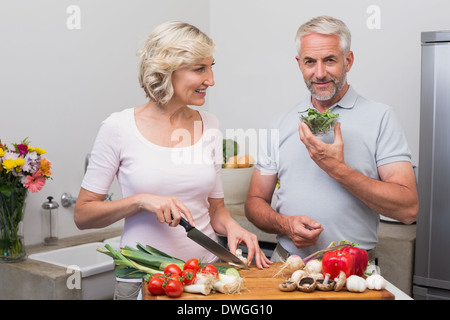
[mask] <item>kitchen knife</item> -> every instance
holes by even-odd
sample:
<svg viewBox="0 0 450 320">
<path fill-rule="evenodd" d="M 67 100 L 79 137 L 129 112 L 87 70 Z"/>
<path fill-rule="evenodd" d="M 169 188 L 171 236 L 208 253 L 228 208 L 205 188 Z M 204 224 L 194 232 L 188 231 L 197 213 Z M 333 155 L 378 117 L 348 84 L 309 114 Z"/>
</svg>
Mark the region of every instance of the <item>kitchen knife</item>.
<svg viewBox="0 0 450 320">
<path fill-rule="evenodd" d="M 189 224 L 189 222 L 182 217 L 179 224 L 185 228 L 187 233 L 188 237 L 211 252 L 222 260 L 236 266 L 240 267 L 244 269 L 249 269 L 248 265 L 242 262 L 238 257 L 234 255 L 229 251 L 221 245 L 213 240 L 197 229 Z"/>
</svg>

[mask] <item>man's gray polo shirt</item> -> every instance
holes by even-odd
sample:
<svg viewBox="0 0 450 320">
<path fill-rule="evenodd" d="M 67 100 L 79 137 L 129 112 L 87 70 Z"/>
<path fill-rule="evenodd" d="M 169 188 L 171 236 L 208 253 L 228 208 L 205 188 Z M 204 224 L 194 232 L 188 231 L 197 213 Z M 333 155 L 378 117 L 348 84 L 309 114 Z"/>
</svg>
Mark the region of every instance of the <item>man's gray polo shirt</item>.
<svg viewBox="0 0 450 320">
<path fill-rule="evenodd" d="M 362 249 L 373 249 L 378 240 L 379 215 L 368 207 L 320 169 L 310 157 L 306 148 L 299 138 L 298 129 L 300 118 L 299 112 L 304 112 L 313 107 L 310 97 L 271 120 L 268 131 L 273 137 L 266 142 L 261 142 L 259 147 L 256 168 L 264 173 L 277 174 L 280 181 L 280 188 L 276 190 L 278 199 L 275 211 L 287 215 L 306 215 L 322 224 L 324 229 L 315 247 L 297 249 L 287 235 L 279 235 L 278 240 L 283 247 L 292 254 L 297 254 L 303 257 L 326 247 L 333 241 L 349 240 L 359 244 Z M 344 97 L 335 105 L 331 107 L 331 112 L 338 113 L 344 144 L 344 159 L 348 166 L 371 178 L 379 180 L 377 167 L 397 161 L 411 161 L 411 155 L 406 139 L 391 107 L 365 99 L 350 87 Z"/>
</svg>

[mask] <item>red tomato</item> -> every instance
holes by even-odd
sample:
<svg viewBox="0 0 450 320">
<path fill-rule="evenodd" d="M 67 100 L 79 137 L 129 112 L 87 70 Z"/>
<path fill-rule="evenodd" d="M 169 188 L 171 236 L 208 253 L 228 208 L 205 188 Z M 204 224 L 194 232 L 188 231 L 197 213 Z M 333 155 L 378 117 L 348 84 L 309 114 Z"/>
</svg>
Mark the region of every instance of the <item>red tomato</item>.
<svg viewBox="0 0 450 320">
<path fill-rule="evenodd" d="M 214 265 L 208 264 L 202 269 L 202 273 L 205 274 L 211 274 L 215 276 L 217 278 L 219 278 L 219 274 L 217 269 Z"/>
<path fill-rule="evenodd" d="M 181 281 L 180 280 L 172 279 L 165 285 L 164 290 L 165 294 L 170 297 L 174 298 L 179 297 L 182 295 L 183 291 L 183 285 Z"/>
<path fill-rule="evenodd" d="M 152 278 L 164 277 L 164 274 L 162 273 L 156 273 L 152 275 Z"/>
<path fill-rule="evenodd" d="M 148 288 L 149 292 L 153 295 L 161 295 L 165 294 L 165 291 L 163 287 L 165 280 L 162 278 L 154 277 L 150 279 L 148 283 Z"/>
<path fill-rule="evenodd" d="M 191 269 L 185 269 L 183 272 L 183 277 L 182 275 L 183 281 L 183 283 L 186 285 L 192 284 L 195 282 L 196 278 L 196 271 L 195 271 Z"/>
<path fill-rule="evenodd" d="M 180 267 L 178 265 L 174 264 L 170 264 L 165 267 L 164 272 L 165 275 L 175 275 L 179 277 L 182 275 L 182 271 Z"/>
<path fill-rule="evenodd" d="M 194 272 L 198 272 L 200 269 L 199 263 L 198 259 L 192 258 L 185 262 L 183 270 L 190 269 L 196 271 Z"/>
</svg>

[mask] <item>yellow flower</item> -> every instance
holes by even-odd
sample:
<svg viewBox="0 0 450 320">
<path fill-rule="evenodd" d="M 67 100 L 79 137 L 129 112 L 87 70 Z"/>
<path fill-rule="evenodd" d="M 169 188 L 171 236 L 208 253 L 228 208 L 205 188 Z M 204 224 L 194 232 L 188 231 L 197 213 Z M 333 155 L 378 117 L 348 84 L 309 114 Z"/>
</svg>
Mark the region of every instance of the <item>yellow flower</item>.
<svg viewBox="0 0 450 320">
<path fill-rule="evenodd" d="M 17 158 L 15 161 L 16 166 L 16 170 L 17 172 L 21 172 L 22 171 L 22 167 L 25 163 L 25 160 L 22 158 Z"/>
<path fill-rule="evenodd" d="M 6 150 L 5 150 L 1 148 L 0 149 L 0 157 L 2 157 L 6 154 Z"/>
<path fill-rule="evenodd" d="M 22 158 L 18 158 L 15 160 L 16 166 L 23 166 L 25 162 L 26 161 Z"/>
<path fill-rule="evenodd" d="M 42 149 L 38 147 L 35 147 L 34 150 L 38 155 L 41 155 L 46 153 L 46 150 Z"/>
<path fill-rule="evenodd" d="M 7 159 L 2 162 L 2 165 L 5 170 L 7 170 L 7 172 L 8 174 L 11 170 L 12 169 L 16 167 L 17 166 L 15 160 L 11 159 Z"/>
<path fill-rule="evenodd" d="M 34 147 L 28 146 L 28 152 L 35 152 L 39 155 L 41 155 L 46 153 L 46 150 L 42 149 L 38 147 Z"/>
</svg>

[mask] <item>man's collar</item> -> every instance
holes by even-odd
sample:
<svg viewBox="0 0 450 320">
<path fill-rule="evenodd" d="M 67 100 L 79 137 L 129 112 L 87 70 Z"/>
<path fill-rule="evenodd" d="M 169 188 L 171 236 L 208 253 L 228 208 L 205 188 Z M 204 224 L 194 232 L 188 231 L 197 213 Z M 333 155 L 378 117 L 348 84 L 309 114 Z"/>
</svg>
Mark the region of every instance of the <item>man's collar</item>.
<svg viewBox="0 0 450 320">
<path fill-rule="evenodd" d="M 332 110 L 336 108 L 340 108 L 349 109 L 353 108 L 357 99 L 358 95 L 356 91 L 355 91 L 351 85 L 348 89 L 343 98 L 335 104 L 329 108 L 331 112 Z M 309 108 L 314 109 L 316 108 L 312 105 L 311 96 L 310 98 L 300 105 L 300 109 L 299 112 L 306 112 Z"/>
</svg>

